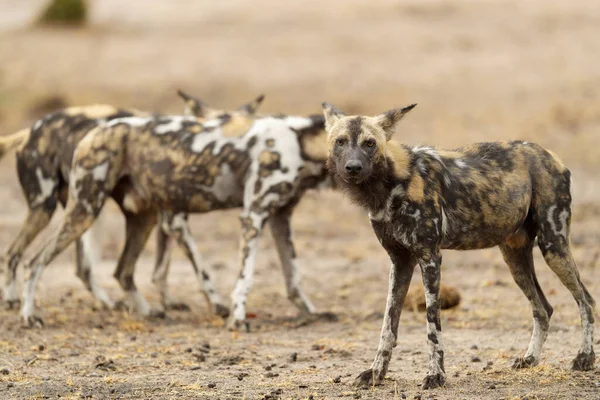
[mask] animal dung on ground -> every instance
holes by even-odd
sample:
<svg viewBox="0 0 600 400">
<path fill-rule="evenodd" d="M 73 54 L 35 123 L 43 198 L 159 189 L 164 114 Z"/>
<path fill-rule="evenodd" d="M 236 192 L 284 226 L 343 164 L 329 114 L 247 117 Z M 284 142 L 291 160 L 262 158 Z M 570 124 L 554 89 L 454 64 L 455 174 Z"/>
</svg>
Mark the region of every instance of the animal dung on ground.
<svg viewBox="0 0 600 400">
<path fill-rule="evenodd" d="M 422 285 L 418 285 L 410 288 L 404 303 L 404 309 L 412 311 L 426 311 L 426 305 L 424 289 Z M 440 287 L 440 301 L 442 309 L 450 309 L 455 307 L 461 302 L 461 296 L 457 289 L 442 284 Z"/>
</svg>

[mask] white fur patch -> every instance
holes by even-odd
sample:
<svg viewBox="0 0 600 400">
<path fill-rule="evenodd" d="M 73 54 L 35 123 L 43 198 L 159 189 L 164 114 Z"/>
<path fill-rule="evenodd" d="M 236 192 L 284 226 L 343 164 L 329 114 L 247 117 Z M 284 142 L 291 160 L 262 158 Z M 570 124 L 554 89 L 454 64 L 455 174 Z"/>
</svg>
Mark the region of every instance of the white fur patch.
<svg viewBox="0 0 600 400">
<path fill-rule="evenodd" d="M 150 117 L 126 117 L 120 118 L 113 119 L 106 123 L 106 127 L 112 127 L 119 124 L 125 124 L 133 127 L 137 127 L 144 126 L 149 123 L 153 119 Z"/>
<path fill-rule="evenodd" d="M 203 127 L 208 128 L 216 128 L 221 126 L 225 123 L 224 122 L 222 119 L 216 118 L 218 119 L 213 119 L 206 121 L 202 123 Z"/>
<path fill-rule="evenodd" d="M 54 190 L 56 183 L 55 179 L 51 178 L 44 178 L 42 170 L 38 167 L 36 170 L 36 175 L 38 182 L 40 193 L 31 203 L 33 207 L 37 206 L 41 204 L 47 199 L 48 199 Z"/>
<path fill-rule="evenodd" d="M 420 152 L 428 155 L 440 162 L 442 162 L 440 155 L 438 153 L 434 148 L 430 147 L 426 147 L 416 146 L 417 147 L 413 147 L 412 151 L 416 153 Z"/>
<path fill-rule="evenodd" d="M 154 133 L 158 135 L 162 135 L 171 132 L 176 132 L 182 129 L 183 121 L 195 121 L 195 118 L 183 116 L 175 117 L 170 117 L 169 120 L 154 127 Z"/>
<path fill-rule="evenodd" d="M 109 165 L 108 161 L 105 162 L 97 166 L 92 170 L 93 178 L 95 180 L 99 181 L 103 181 L 106 179 Z"/>
<path fill-rule="evenodd" d="M 561 229 L 559 230 L 553 218 L 554 211 L 557 207 L 556 205 L 552 205 L 548 210 L 547 216 L 547 220 L 549 223 L 555 235 L 559 235 L 568 240 L 567 233 L 568 235 L 567 228 L 567 220 L 570 213 L 566 210 L 561 211 L 558 218 L 561 225 Z"/>
<path fill-rule="evenodd" d="M 37 120 L 34 124 L 32 128 L 33 131 L 38 130 L 41 126 L 43 124 L 43 120 L 41 119 L 39 120 Z"/>
<path fill-rule="evenodd" d="M 448 219 L 444 209 L 443 210 L 443 206 L 441 209 L 442 219 L 442 238 L 446 236 L 448 228 Z"/>
<path fill-rule="evenodd" d="M 457 167 L 461 168 L 465 168 L 467 167 L 467 163 L 460 159 L 455 159 L 455 163 Z"/>
<path fill-rule="evenodd" d="M 313 122 L 311 119 L 303 117 L 295 116 L 289 116 L 284 118 L 284 120 L 287 126 L 293 129 L 298 130 L 306 128 L 310 126 Z"/>
<path fill-rule="evenodd" d="M 207 132 L 202 132 L 194 135 L 194 138 L 190 147 L 193 152 L 200 153 L 205 150 L 206 147 L 211 143 L 218 141 L 219 139 L 226 140 L 226 139 L 222 137 L 220 129 L 215 131 Z"/>
</svg>

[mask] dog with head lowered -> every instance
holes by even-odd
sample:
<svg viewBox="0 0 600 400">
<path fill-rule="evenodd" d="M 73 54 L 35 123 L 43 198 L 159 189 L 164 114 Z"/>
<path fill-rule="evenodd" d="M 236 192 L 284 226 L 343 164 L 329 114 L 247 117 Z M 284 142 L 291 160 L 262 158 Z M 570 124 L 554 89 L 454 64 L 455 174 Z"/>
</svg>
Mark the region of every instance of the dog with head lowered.
<svg viewBox="0 0 600 400">
<path fill-rule="evenodd" d="M 133 279 L 135 263 L 160 212 L 162 228 L 180 244 L 193 265 L 203 290 L 214 312 L 225 317 L 228 311 L 203 267 L 187 222 L 187 214 L 242 207 L 241 222 L 242 227 L 240 259 L 242 270 L 232 295 L 233 307 L 229 327 L 236 328 L 246 324 L 245 303 L 251 287 L 259 237 L 266 223 L 270 225 L 282 264 L 289 299 L 304 312 L 313 313 L 314 307 L 300 289 L 290 226 L 291 214 L 306 190 L 316 187 L 328 179 L 325 167 L 327 150 L 323 116 L 295 117 L 291 116 L 263 117 L 247 121 L 247 127 L 235 126 L 236 131 L 247 131 L 243 136 L 228 135 L 227 130 L 234 126 L 226 116 L 202 123 L 191 116 L 157 116 L 113 119 L 94 129 L 81 140 L 75 151 L 69 179 L 69 199 L 65 216 L 57 234 L 27 263 L 21 315 L 26 324 L 33 325 L 41 321 L 34 313 L 35 286 L 45 266 L 71 243 L 81 237 L 91 225 L 109 196 L 118 203 L 126 219 L 126 243 L 115 274 L 130 303 L 141 315 L 149 315 L 151 309 L 136 287 Z"/>
<path fill-rule="evenodd" d="M 151 114 L 133 109 L 121 109 L 108 105 L 93 105 L 81 107 L 71 107 L 51 113 L 34 123 L 31 128 L 26 128 L 12 135 L 0 137 L 0 158 L 13 148 L 18 148 L 16 155 L 18 178 L 27 202 L 28 214 L 19 233 L 4 255 L 3 259 L 6 266 L 6 281 L 2 297 L 11 308 L 20 302 L 16 287 L 16 272 L 23 253 L 29 245 L 48 224 L 59 203 L 65 207 L 68 196 L 68 184 L 74 150 L 81 140 L 91 131 L 98 126 L 118 118 L 129 117 L 147 117 Z M 263 99 L 263 95 L 231 112 L 209 107 L 196 98 L 178 90 L 179 96 L 185 101 L 185 114 L 190 114 L 201 120 L 219 118 L 226 118 L 231 125 L 252 120 L 258 107 Z M 76 252 L 77 275 L 94 297 L 107 307 L 111 308 L 116 304 L 96 282 L 91 271 L 91 251 L 95 243 L 88 232 L 76 240 Z M 164 260 L 166 251 L 160 245 L 157 251 L 157 259 Z M 159 239 L 164 239 L 164 234 L 160 230 Z"/>
<path fill-rule="evenodd" d="M 373 365 L 356 378 L 357 385 L 379 384 L 385 376 L 397 338 L 399 318 L 415 266 L 420 265 L 426 297 L 427 332 L 429 351 L 429 371 L 423 382 L 423 388 L 428 389 L 444 385 L 446 378 L 444 366 L 444 347 L 441 334 L 439 288 L 442 257 L 441 249 L 466 250 L 499 247 L 515 281 L 531 303 L 534 321 L 533 333 L 526 354 L 515 361 L 514 368 L 524 368 L 536 365 L 540 362 L 541 349 L 548 335 L 549 321 L 553 311 L 536 278 L 532 254 L 535 237 L 546 262 L 572 294 L 579 307 L 584 339 L 572 366 L 573 370 L 591 370 L 595 357 L 593 347 L 594 301 L 581 280 L 569 247 L 571 211 L 571 174 L 555 154 L 535 144 L 522 141 L 480 143 L 452 150 L 440 150 L 430 147 L 410 147 L 390 142 L 397 124 L 415 105 L 389 111 L 374 117 L 348 116 L 331 105 L 323 103 L 329 146 L 328 167 L 337 184 L 350 198 L 368 211 L 373 230 L 392 261 L 389 279 L 389 289 L 380 342 Z"/>
</svg>

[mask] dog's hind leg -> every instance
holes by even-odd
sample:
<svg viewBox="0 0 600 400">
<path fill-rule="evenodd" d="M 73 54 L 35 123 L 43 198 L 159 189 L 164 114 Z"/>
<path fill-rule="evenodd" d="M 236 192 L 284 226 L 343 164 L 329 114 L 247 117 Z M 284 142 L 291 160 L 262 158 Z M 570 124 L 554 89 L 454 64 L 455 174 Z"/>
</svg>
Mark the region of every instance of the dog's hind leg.
<svg viewBox="0 0 600 400">
<path fill-rule="evenodd" d="M 582 343 L 578 353 L 572 364 L 573 370 L 589 370 L 593 369 L 595 357 L 593 346 L 594 317 L 593 310 L 595 303 L 589 292 L 581 280 L 570 250 L 571 192 L 571 181 L 570 172 L 566 170 L 556 174 L 552 178 L 553 187 L 549 192 L 554 196 L 551 200 L 541 198 L 536 209 L 536 219 L 538 223 L 538 244 L 547 264 L 557 275 L 563 284 L 571 293 L 577 303 L 579 308 L 582 327 Z"/>
<path fill-rule="evenodd" d="M 533 239 L 529 238 L 526 233 L 520 233 L 525 239 L 523 242 L 511 241 L 500 246 L 501 251 L 505 261 L 508 265 L 514 280 L 525 295 L 531 304 L 533 315 L 533 330 L 531 339 L 527 350 L 524 356 L 515 360 L 512 368 L 524 368 L 534 366 L 539 363 L 542 347 L 548 335 L 549 323 L 553 310 L 546 298 L 540 287 L 535 273 L 532 253 L 533 245 Z"/>
<path fill-rule="evenodd" d="M 567 238 L 554 234 L 551 229 L 549 230 L 544 227 L 538 239 L 538 243 L 547 264 L 557 275 L 563 284 L 571 293 L 577 303 L 579 308 L 582 327 L 582 344 L 576 357 L 573 361 L 572 368 L 575 370 L 589 370 L 593 369 L 595 357 L 593 346 L 594 316 L 593 311 L 594 301 L 581 280 L 577 268 L 570 251 Z"/>
<path fill-rule="evenodd" d="M 155 265 L 152 278 L 152 282 L 156 287 L 160 295 L 161 303 L 164 310 L 182 310 L 189 311 L 190 309 L 186 303 L 180 302 L 176 302 L 172 300 L 168 290 L 168 284 L 167 279 L 170 269 L 171 254 L 173 247 L 173 238 L 164 230 L 163 223 L 163 218 L 162 213 L 159 218 L 158 228 L 156 234 L 156 256 Z"/>
<path fill-rule="evenodd" d="M 202 266 L 202 259 L 191 234 L 187 220 L 187 214 L 170 214 L 164 213 L 162 217 L 163 219 L 163 229 L 167 230 L 171 236 L 173 235 L 191 263 L 194 269 L 197 278 L 201 284 L 203 293 L 211 307 L 213 312 L 223 318 L 229 317 L 229 309 L 224 305 L 221 297 L 214 287 L 209 275 Z"/>
<path fill-rule="evenodd" d="M 125 212 L 126 224 L 126 240 L 124 248 L 120 255 L 114 276 L 118 281 L 121 287 L 126 293 L 125 301 L 129 307 L 134 309 L 137 313 L 145 317 L 162 316 L 164 313 L 151 308 L 142 294 L 138 291 L 133 278 L 135 270 L 135 265 L 138 258 L 144 247 L 151 232 L 156 223 L 156 211 L 152 210 L 147 211 L 135 214 L 129 212 Z"/>
<path fill-rule="evenodd" d="M 274 213 L 269 222 L 273 238 L 275 242 L 282 266 L 284 277 L 286 284 L 288 298 L 303 314 L 311 314 L 315 312 L 315 308 L 308 297 L 302 291 L 300 285 L 300 278 L 297 266 L 295 262 L 296 255 L 292 238 L 292 234 L 290 225 L 291 213 L 291 208 L 285 208 Z"/>
</svg>

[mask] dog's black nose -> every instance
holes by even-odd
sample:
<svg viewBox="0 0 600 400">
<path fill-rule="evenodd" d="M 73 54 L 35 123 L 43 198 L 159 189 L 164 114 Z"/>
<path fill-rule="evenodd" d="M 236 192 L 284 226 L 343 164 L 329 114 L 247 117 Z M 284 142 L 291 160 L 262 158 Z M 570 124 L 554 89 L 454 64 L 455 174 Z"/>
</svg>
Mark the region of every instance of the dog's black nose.
<svg viewBox="0 0 600 400">
<path fill-rule="evenodd" d="M 353 175 L 355 175 L 359 173 L 362 169 L 362 163 L 359 161 L 355 160 L 351 160 L 346 163 L 345 168 L 348 174 Z"/>
</svg>

